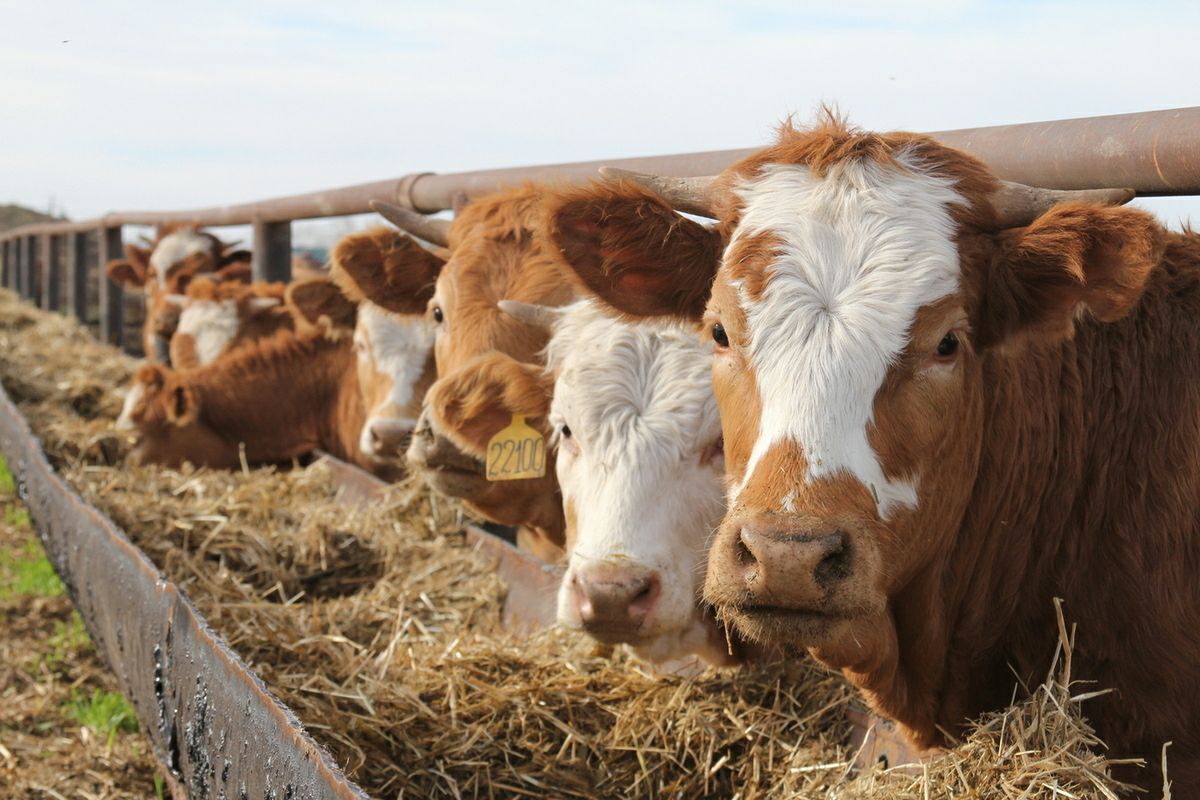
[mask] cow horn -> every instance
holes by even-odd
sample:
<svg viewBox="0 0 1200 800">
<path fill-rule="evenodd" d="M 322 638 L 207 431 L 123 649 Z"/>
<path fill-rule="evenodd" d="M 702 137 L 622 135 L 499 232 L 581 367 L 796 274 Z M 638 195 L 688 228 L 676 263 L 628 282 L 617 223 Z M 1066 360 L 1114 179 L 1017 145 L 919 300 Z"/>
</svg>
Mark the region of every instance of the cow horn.
<svg viewBox="0 0 1200 800">
<path fill-rule="evenodd" d="M 696 215 L 715 218 L 713 198 L 713 186 L 716 176 L 691 177 L 687 178 L 658 176 L 612 167 L 601 167 L 599 171 L 604 178 L 629 180 L 656 194 L 677 210 Z"/>
<path fill-rule="evenodd" d="M 554 307 L 509 300 L 500 300 L 497 304 L 500 310 L 509 316 L 528 325 L 552 332 L 560 313 Z"/>
<path fill-rule="evenodd" d="M 1031 224 L 1037 217 L 1057 204 L 1065 202 L 1080 202 L 1104 205 L 1122 205 L 1133 199 L 1136 193 L 1133 189 L 1119 188 L 1077 190 L 1058 190 L 1035 187 L 1013 182 L 1003 181 L 1001 187 L 991 197 L 999 228 L 1019 227 Z"/>
<path fill-rule="evenodd" d="M 397 205 L 381 201 L 371 201 L 370 207 L 395 226 L 424 240 L 443 247 L 448 246 L 448 235 L 452 223 L 447 220 L 434 218 Z"/>
<path fill-rule="evenodd" d="M 173 305 L 178 307 L 182 307 L 186 305 L 188 300 L 187 296 L 183 294 L 170 293 L 163 296 L 163 300 L 168 304 Z"/>
</svg>

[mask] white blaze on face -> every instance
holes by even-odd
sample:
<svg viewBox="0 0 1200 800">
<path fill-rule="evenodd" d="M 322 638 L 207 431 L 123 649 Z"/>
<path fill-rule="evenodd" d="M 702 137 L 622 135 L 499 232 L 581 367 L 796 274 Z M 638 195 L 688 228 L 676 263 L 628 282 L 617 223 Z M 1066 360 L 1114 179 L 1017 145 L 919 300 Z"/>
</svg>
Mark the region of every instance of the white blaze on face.
<svg viewBox="0 0 1200 800">
<path fill-rule="evenodd" d="M 195 231 L 189 230 L 180 230 L 167 235 L 156 245 L 150 257 L 150 264 L 160 285 L 165 285 L 168 273 L 172 267 L 197 253 L 209 252 L 212 247 L 212 239 Z"/>
<path fill-rule="evenodd" d="M 698 602 L 708 541 L 724 511 L 724 458 L 710 456 L 721 432 L 711 381 L 711 352 L 692 328 L 669 323 L 620 321 L 607 316 L 586 300 L 564 309 L 547 350 L 548 367 L 556 377 L 550 420 L 557 438 L 556 468 L 564 498 L 575 510 L 576 529 L 558 602 L 558 621 L 569 626 L 579 625 L 569 592 L 573 574 L 592 563 L 627 564 L 658 572 L 662 591 L 641 629 L 650 639 L 637 648 L 647 657 L 662 660 L 705 650 L 706 628 L 699 616 Z M 570 426 L 571 439 L 562 438 L 562 425 Z"/>
<path fill-rule="evenodd" d="M 374 450 L 370 435 L 370 423 L 379 420 L 405 424 L 414 429 L 421 399 L 415 397 L 416 387 L 424 372 L 434 344 L 435 326 L 421 314 L 399 314 L 390 312 L 372 303 L 365 301 L 359 304 L 354 339 L 360 380 L 391 382 L 387 394 L 367 409 L 368 418 L 360 439 L 360 449 L 369 456 Z M 367 387 L 363 387 L 365 396 L 372 396 Z"/>
<path fill-rule="evenodd" d="M 240 323 L 236 301 L 190 300 L 181 313 L 175 335 L 191 335 L 195 342 L 195 352 L 200 365 L 208 364 L 215 360 L 222 354 L 237 335 Z"/>
<path fill-rule="evenodd" d="M 145 389 L 142 383 L 135 381 L 132 387 L 127 391 L 121 412 L 115 424 L 116 429 L 122 431 L 131 431 L 137 429 L 133 419 L 134 411 L 144 395 Z"/>
<path fill-rule="evenodd" d="M 755 302 L 738 287 L 750 335 L 750 359 L 759 389 L 762 410 L 759 432 L 741 485 L 733 488 L 735 498 L 751 479 L 758 463 L 777 443 L 792 441 L 803 447 L 810 481 L 842 472 L 855 476 L 876 498 L 881 519 L 900 506 L 916 507 L 916 476 L 886 476 L 868 440 L 874 399 L 896 357 L 905 346 L 918 309 L 958 290 L 960 267 L 950 206 L 964 202 L 950 180 L 920 173 L 915 163 L 909 172 L 869 161 L 839 164 L 821 178 L 799 165 L 766 165 L 761 175 L 736 187 L 744 203 L 743 216 L 733 238 L 771 233 L 781 244 L 781 252 L 769 269 L 763 297 Z"/>
</svg>

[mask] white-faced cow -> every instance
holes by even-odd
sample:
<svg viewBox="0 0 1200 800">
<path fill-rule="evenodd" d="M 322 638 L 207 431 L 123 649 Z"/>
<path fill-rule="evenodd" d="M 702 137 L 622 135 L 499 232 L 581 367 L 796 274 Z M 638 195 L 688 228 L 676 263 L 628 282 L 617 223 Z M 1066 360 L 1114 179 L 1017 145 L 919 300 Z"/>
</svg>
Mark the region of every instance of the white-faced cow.
<svg viewBox="0 0 1200 800">
<path fill-rule="evenodd" d="M 179 306 L 168 301 L 169 295 L 182 295 L 193 278 L 200 274 L 215 273 L 220 280 L 246 282 L 250 279 L 250 253 L 224 243 L 212 234 L 187 226 L 163 226 L 149 248 L 125 244 L 126 259 L 109 262 L 105 273 L 111 281 L 126 290 L 143 292 L 145 302 L 145 316 L 143 326 L 143 347 L 146 358 L 163 362 L 169 361 L 169 342 L 178 324 Z"/>
<path fill-rule="evenodd" d="M 190 368 L 210 363 L 231 350 L 248 342 L 267 337 L 279 330 L 294 328 L 293 316 L 284 303 L 285 283 L 257 283 L 225 282 L 201 275 L 192 280 L 185 295 L 169 295 L 166 300 L 180 308 L 178 323 L 169 343 L 170 363 L 177 368 Z"/>
<path fill-rule="evenodd" d="M 843 671 L 877 710 L 899 721 L 917 745 L 939 744 L 971 717 L 1009 702 L 1016 678 L 1032 686 L 1044 675 L 1057 641 L 1053 597 L 1079 625 L 1074 671 L 1115 693 L 1088 701 L 1087 711 L 1114 754 L 1156 761 L 1167 740 L 1176 791 L 1200 792 L 1200 580 L 1200 239 L 1166 231 L 1144 212 L 998 182 L 980 162 L 921 135 L 861 133 L 831 120 L 809 130 L 783 129 L 779 143 L 745 159 L 712 181 L 647 180 L 682 209 L 718 217 L 723 254 L 713 259 L 711 242 L 697 240 L 692 257 L 662 263 L 657 244 L 680 224 L 668 205 L 621 183 L 625 204 L 581 200 L 557 213 L 564 250 L 587 284 L 627 314 L 706 315 L 729 474 L 729 507 L 709 554 L 705 596 L 746 637 L 802 650 Z M 1129 195 L 1108 191 L 1105 203 Z"/>
</svg>

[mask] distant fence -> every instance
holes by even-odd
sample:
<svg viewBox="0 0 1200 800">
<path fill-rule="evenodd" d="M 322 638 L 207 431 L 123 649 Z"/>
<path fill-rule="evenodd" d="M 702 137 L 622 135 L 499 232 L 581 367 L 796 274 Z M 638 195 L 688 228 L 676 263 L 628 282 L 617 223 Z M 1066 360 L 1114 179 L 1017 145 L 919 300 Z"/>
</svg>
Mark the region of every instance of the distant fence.
<svg viewBox="0 0 1200 800">
<path fill-rule="evenodd" d="M 116 212 L 86 221 L 38 223 L 0 232 L 0 265 L 3 269 L 3 283 L 50 310 L 65 309 L 87 322 L 94 296 L 100 338 L 118 346 L 123 343 L 123 303 L 120 288 L 103 277 L 102 265 L 123 255 L 122 226 L 191 223 L 202 226 L 252 225 L 253 229 L 253 273 L 256 280 L 289 280 L 292 221 L 366 213 L 372 200 L 382 200 L 427 213 L 452 208 L 457 200 L 477 196 L 520 181 L 583 181 L 594 177 L 603 165 L 676 176 L 715 174 L 754 148 L 444 174 L 416 173 L 393 179 L 230 206 L 163 212 L 136 211 Z M 1200 195 L 1200 106 L 1179 109 L 937 132 L 931 134 L 944 143 L 968 151 L 986 162 L 1000 177 L 1032 185 L 1064 189 L 1129 187 L 1142 196 Z"/>
</svg>

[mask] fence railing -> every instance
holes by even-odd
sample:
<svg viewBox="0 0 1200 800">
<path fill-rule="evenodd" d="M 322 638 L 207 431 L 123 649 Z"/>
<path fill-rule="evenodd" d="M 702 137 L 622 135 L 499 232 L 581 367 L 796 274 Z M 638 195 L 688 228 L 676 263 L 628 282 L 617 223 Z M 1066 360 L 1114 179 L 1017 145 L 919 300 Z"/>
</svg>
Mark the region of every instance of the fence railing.
<svg viewBox="0 0 1200 800">
<path fill-rule="evenodd" d="M 177 211 L 123 211 L 84 221 L 36 223 L 0 233 L 0 265 L 3 269 L 3 284 L 53 310 L 65 308 L 82 319 L 87 314 L 89 290 L 96 289 L 100 338 L 118 346 L 122 343 L 122 300 L 120 288 L 103 278 L 102 265 L 122 255 L 122 227 L 128 225 L 194 224 L 202 226 L 253 225 L 253 273 L 256 280 L 289 280 L 292 221 L 367 213 L 372 200 L 382 200 L 427 213 L 453 208 L 455 202 L 523 181 L 581 181 L 592 179 L 602 165 L 677 176 L 715 174 L 754 148 L 441 174 L 414 173 L 393 179 L 235 205 Z M 1128 187 L 1145 196 L 1200 194 L 1200 106 L 1178 109 L 936 132 L 932 136 L 983 159 L 1002 178 L 1042 187 L 1068 189 Z"/>
</svg>

